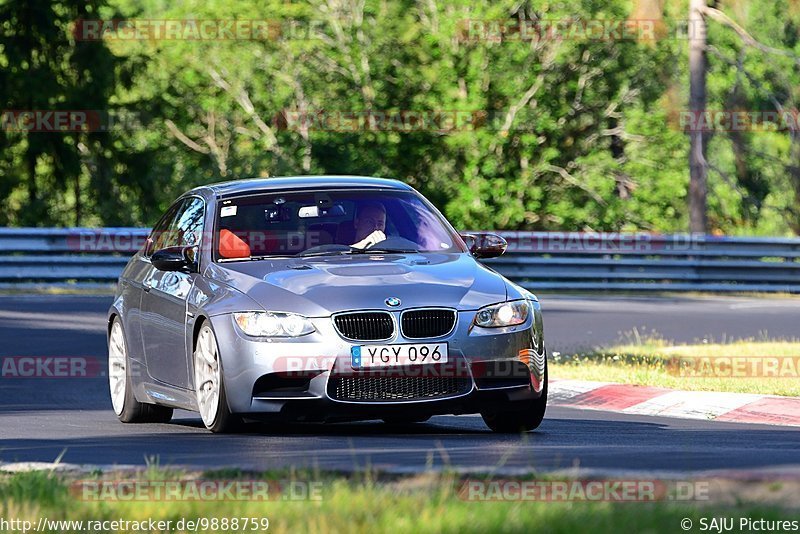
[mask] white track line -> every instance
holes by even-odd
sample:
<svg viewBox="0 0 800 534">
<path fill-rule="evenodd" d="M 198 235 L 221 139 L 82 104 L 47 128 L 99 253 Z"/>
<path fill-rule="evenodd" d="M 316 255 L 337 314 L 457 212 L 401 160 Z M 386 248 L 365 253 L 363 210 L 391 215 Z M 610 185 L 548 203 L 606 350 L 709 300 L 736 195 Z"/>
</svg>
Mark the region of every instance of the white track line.
<svg viewBox="0 0 800 534">
<path fill-rule="evenodd" d="M 676 391 L 664 394 L 622 410 L 623 413 L 697 419 L 712 419 L 763 398 L 763 395 L 696 391 Z"/>
</svg>

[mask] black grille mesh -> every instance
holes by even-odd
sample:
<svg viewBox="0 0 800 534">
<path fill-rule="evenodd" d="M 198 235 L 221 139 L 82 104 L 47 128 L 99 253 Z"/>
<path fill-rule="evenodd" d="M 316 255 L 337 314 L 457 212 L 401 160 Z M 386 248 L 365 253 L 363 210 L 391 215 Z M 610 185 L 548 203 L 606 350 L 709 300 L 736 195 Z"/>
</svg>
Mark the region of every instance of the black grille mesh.
<svg viewBox="0 0 800 534">
<path fill-rule="evenodd" d="M 388 401 L 426 399 L 454 396 L 460 394 L 467 393 L 471 388 L 471 381 L 467 378 L 451 377 L 388 377 L 370 376 L 368 377 L 331 377 L 328 386 L 328 392 L 331 397 L 341 400 L 360 401 Z"/>
<path fill-rule="evenodd" d="M 394 327 L 390 314 L 383 312 L 360 312 L 337 315 L 334 319 L 334 323 L 340 334 L 349 339 L 369 341 L 370 340 L 382 340 L 390 338 L 393 334 Z"/>
<path fill-rule="evenodd" d="M 424 309 L 422 310 L 411 310 L 403 313 L 401 324 L 403 335 L 407 338 L 418 338 L 416 339 L 439 337 L 445 335 L 451 331 L 454 325 L 457 316 L 453 310 L 441 309 Z"/>
</svg>

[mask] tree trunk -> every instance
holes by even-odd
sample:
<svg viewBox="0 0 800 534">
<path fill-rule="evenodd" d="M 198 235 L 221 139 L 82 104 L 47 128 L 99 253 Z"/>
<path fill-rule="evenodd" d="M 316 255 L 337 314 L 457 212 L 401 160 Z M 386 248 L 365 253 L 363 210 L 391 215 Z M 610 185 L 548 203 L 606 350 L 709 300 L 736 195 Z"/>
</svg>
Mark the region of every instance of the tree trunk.
<svg viewBox="0 0 800 534">
<path fill-rule="evenodd" d="M 692 116 L 696 119 L 705 111 L 706 101 L 706 80 L 707 62 L 705 49 L 707 40 L 706 25 L 703 15 L 706 4 L 705 0 L 690 0 L 689 19 L 689 61 L 690 83 L 690 98 L 689 105 Z M 690 232 L 707 233 L 707 171 L 705 155 L 704 133 L 701 126 L 689 132 L 690 140 L 689 164 L 690 170 L 689 199 Z M 699 125 L 698 120 L 693 121 Z"/>
<path fill-rule="evenodd" d="M 30 136 L 33 134 L 28 133 L 28 146 L 26 149 L 26 164 L 28 177 L 27 187 L 29 208 L 36 213 L 38 213 L 38 190 L 36 180 L 36 175 L 37 155 L 34 151 L 34 148 L 30 146 L 31 142 Z"/>
<path fill-rule="evenodd" d="M 82 217 L 81 190 L 80 183 L 81 175 L 80 173 L 75 176 L 74 188 L 75 202 L 75 227 L 81 227 Z"/>
<path fill-rule="evenodd" d="M 796 235 L 800 235 L 800 132 L 797 128 L 791 130 L 791 146 L 790 151 L 791 163 L 788 168 L 794 195 L 794 200 L 792 212 L 792 217 L 790 221 L 790 226 Z"/>
</svg>

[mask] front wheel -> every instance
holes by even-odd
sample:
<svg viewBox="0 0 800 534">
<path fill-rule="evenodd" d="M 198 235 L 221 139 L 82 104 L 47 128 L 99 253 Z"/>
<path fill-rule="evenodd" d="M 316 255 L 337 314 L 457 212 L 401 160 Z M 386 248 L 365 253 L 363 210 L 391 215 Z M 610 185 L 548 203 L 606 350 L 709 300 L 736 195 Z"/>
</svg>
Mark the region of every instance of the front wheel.
<svg viewBox="0 0 800 534">
<path fill-rule="evenodd" d="M 547 402 L 548 380 L 547 362 L 545 358 L 545 363 L 542 394 L 539 398 L 529 401 L 509 403 L 504 407 L 481 412 L 482 417 L 486 425 L 493 431 L 499 433 L 514 433 L 531 431 L 539 427 L 544 418 Z"/>
<path fill-rule="evenodd" d="M 241 419 L 230 412 L 226 396 L 221 362 L 218 346 L 215 335 L 209 324 L 204 324 L 199 332 L 194 353 L 194 371 L 196 398 L 199 412 L 205 427 L 215 433 L 222 433 L 234 431 L 241 425 Z"/>
</svg>

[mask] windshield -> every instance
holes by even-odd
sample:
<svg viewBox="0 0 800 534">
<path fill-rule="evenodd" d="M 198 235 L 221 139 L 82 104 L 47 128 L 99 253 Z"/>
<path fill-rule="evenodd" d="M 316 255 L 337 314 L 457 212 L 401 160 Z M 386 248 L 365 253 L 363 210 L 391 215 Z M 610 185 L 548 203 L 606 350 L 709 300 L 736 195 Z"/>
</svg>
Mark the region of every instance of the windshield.
<svg viewBox="0 0 800 534">
<path fill-rule="evenodd" d="M 215 259 L 219 261 L 236 261 L 281 256 L 308 256 L 371 253 L 412 252 L 465 252 L 459 241 L 438 214 L 417 194 L 407 191 L 371 191 L 348 190 L 340 191 L 282 193 L 278 192 L 241 197 L 221 201 L 217 212 L 215 248 Z"/>
</svg>

